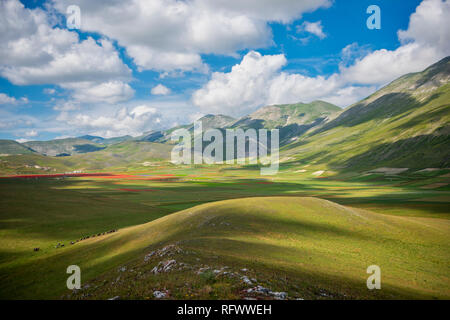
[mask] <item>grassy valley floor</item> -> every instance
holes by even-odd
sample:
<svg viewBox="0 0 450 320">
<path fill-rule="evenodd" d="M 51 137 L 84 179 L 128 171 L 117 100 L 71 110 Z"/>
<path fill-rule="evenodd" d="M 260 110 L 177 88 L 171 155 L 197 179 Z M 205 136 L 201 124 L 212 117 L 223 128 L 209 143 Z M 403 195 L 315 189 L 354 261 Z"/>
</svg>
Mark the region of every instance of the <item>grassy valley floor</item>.
<svg viewBox="0 0 450 320">
<path fill-rule="evenodd" d="M 160 290 L 166 298 L 218 299 L 223 298 L 353 299 L 358 298 L 449 298 L 450 229 L 448 203 L 450 199 L 449 170 L 433 170 L 392 174 L 380 172 L 349 173 L 337 175 L 325 168 L 303 166 L 283 166 L 277 176 L 262 179 L 257 169 L 208 166 L 188 168 L 161 164 L 150 169 L 109 176 L 60 178 L 0 179 L 0 299 L 59 299 L 105 299 L 114 297 L 148 299 L 156 298 L 153 293 Z M 66 267 L 73 264 L 81 266 L 83 289 L 71 294 L 66 288 Z M 366 268 L 373 264 L 380 265 L 382 273 L 382 290 L 370 291 L 366 288 Z M 59 242 L 65 246 L 55 248 Z"/>
</svg>

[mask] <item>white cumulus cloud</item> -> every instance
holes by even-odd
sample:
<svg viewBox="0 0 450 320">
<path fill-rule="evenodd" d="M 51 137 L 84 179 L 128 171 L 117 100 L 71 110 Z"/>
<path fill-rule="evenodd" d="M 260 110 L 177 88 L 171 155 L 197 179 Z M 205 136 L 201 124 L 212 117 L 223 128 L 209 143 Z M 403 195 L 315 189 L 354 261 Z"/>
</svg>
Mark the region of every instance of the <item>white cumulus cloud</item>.
<svg viewBox="0 0 450 320">
<path fill-rule="evenodd" d="M 385 49 L 377 50 L 359 59 L 352 65 L 348 67 L 342 67 L 341 72 L 347 81 L 353 81 L 365 84 L 386 84 L 394 79 L 407 73 L 420 71 L 450 54 L 450 21 L 448 18 L 450 15 L 450 1 L 434 0 L 424 0 L 417 8 L 410 18 L 408 29 L 399 31 L 398 35 L 403 44 L 395 50 L 389 50 Z"/>
<path fill-rule="evenodd" d="M 80 40 L 77 33 L 56 27 L 51 24 L 47 13 L 40 9 L 27 9 L 17 0 L 6 0 L 0 2 L 0 75 L 6 78 L 15 85 L 50 84 L 55 84 L 65 88 L 75 88 L 75 96 L 81 96 L 89 101 L 99 97 L 96 90 L 83 90 L 84 83 L 88 82 L 93 86 L 101 86 L 105 89 L 111 83 L 122 82 L 122 88 L 126 88 L 131 75 L 131 70 L 124 64 L 110 41 L 103 39 L 97 41 L 90 37 L 84 40 Z M 123 96 L 112 100 L 122 100 L 130 97 L 130 89 L 122 90 Z M 112 95 L 117 96 L 117 86 L 110 87 L 116 90 Z M 110 98 L 108 94 L 104 94 L 107 102 Z M 92 98 L 87 96 L 91 92 L 95 93 Z"/>
<path fill-rule="evenodd" d="M 133 96 L 135 91 L 126 83 L 119 81 L 112 81 L 97 83 L 89 81 L 84 82 L 79 82 L 63 84 L 61 86 L 64 88 L 69 89 L 73 91 L 72 97 L 76 100 L 84 102 L 105 102 L 113 104 L 119 102 L 125 101 L 131 99 Z"/>
<path fill-rule="evenodd" d="M 411 16 L 408 29 L 404 31 L 399 31 L 399 38 L 403 43 L 395 50 L 384 49 L 367 52 L 367 48 L 360 48 L 354 43 L 342 49 L 342 61 L 338 72 L 326 77 L 321 75 L 312 77 L 296 73 L 289 73 L 282 70 L 287 61 L 284 55 L 262 55 L 253 51 L 249 53 L 227 73 L 216 72 L 212 74 L 211 80 L 193 94 L 191 101 L 205 113 L 220 113 L 232 115 L 244 115 L 264 105 L 314 101 L 318 99 L 327 101 L 343 107 L 351 104 L 371 94 L 378 88 L 407 73 L 420 71 L 450 54 L 450 20 L 445 17 L 450 16 L 450 1 L 434 0 L 424 0 Z M 304 24 L 302 28 L 308 28 L 310 32 L 320 34 L 321 29 Z"/>
<path fill-rule="evenodd" d="M 161 84 L 159 84 L 157 85 L 151 89 L 151 94 L 154 95 L 167 95 L 171 93 L 171 90 L 165 86 Z"/>
<path fill-rule="evenodd" d="M 264 56 L 257 52 L 253 51 L 244 56 L 240 64 L 233 66 L 231 72 L 227 73 L 217 72 L 213 73 L 210 81 L 204 86 L 193 94 L 192 98 L 193 104 L 199 107 L 204 111 L 208 113 L 218 113 L 232 115 L 241 115 L 253 110 L 267 101 L 269 87 L 271 82 L 276 74 L 287 61 L 284 55 L 270 55 Z"/>
<path fill-rule="evenodd" d="M 450 54 L 450 19 L 448 18 L 450 15 L 450 1 L 446 0 L 424 0 L 417 8 L 414 14 L 411 15 L 408 28 L 407 30 L 398 31 L 399 39 L 404 43 L 412 41 L 423 46 L 431 46 L 441 53 L 446 54 Z"/>
<path fill-rule="evenodd" d="M 304 31 L 312 34 L 315 35 L 321 39 L 325 39 L 326 35 L 323 30 L 322 22 L 321 21 L 315 22 L 311 22 L 305 21 L 303 24 L 297 27 L 297 31 L 300 32 Z"/>
<path fill-rule="evenodd" d="M 114 112 L 108 111 L 99 114 L 98 112 L 88 113 L 72 113 L 64 111 L 58 116 L 57 121 L 73 127 L 76 132 L 86 132 L 104 137 L 111 137 L 123 135 L 131 135 L 136 136 L 158 124 L 161 120 L 161 115 L 156 108 L 146 105 L 139 105 L 131 108 L 123 107 Z"/>
<path fill-rule="evenodd" d="M 0 93 L 0 104 L 12 104 L 16 103 L 16 99 L 13 97 L 11 97 L 4 93 Z"/>
<path fill-rule="evenodd" d="M 328 77 L 321 76 L 311 77 L 300 74 L 290 74 L 281 70 L 287 61 L 284 55 L 262 55 L 258 52 L 252 51 L 245 56 L 240 63 L 234 66 L 230 72 L 226 73 L 217 72 L 213 74 L 211 80 L 199 90 L 195 91 L 192 97 L 192 103 L 205 113 L 217 113 L 235 116 L 241 116 L 247 114 L 264 105 L 309 102 L 319 99 L 331 102 L 341 106 L 346 106 L 370 94 L 376 89 L 372 86 L 367 87 L 348 84 L 339 74 L 334 74 Z"/>
<path fill-rule="evenodd" d="M 54 6 L 61 12 L 65 12 L 68 5 L 79 5 L 82 10 L 82 29 L 86 31 L 98 32 L 118 41 L 140 70 L 152 69 L 158 71 L 187 71 L 206 72 L 209 68 L 202 62 L 201 54 L 214 54 L 235 55 L 238 50 L 267 47 L 272 44 L 272 33 L 268 23 L 274 21 L 286 23 L 300 17 L 305 12 L 313 11 L 318 8 L 330 6 L 331 0 L 248 0 L 244 1 L 232 0 L 193 0 L 189 1 L 169 0 L 133 0 L 111 1 L 107 3 L 88 0 L 53 0 Z"/>
<path fill-rule="evenodd" d="M 13 105 L 21 103 L 29 103 L 28 98 L 24 97 L 19 98 L 21 99 L 15 99 L 17 98 L 8 95 L 4 93 L 0 93 L 0 104 L 4 104 Z"/>
</svg>

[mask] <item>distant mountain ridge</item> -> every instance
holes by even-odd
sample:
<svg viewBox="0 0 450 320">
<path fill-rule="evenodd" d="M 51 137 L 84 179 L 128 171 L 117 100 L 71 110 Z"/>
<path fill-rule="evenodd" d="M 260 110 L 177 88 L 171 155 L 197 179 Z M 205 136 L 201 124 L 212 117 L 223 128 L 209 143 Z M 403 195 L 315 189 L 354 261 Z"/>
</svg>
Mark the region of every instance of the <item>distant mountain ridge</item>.
<svg viewBox="0 0 450 320">
<path fill-rule="evenodd" d="M 101 150 L 105 147 L 100 144 L 86 139 L 76 138 L 67 138 L 63 139 L 58 139 L 46 141 L 30 141 L 23 143 L 23 145 L 43 155 L 52 156 L 69 156 L 75 154 L 92 152 Z"/>
<path fill-rule="evenodd" d="M 99 136 L 85 135 L 77 138 L 87 140 L 100 144 L 105 145 L 109 145 L 122 142 L 124 141 L 128 141 L 133 139 L 133 137 L 129 135 L 122 136 L 110 138 L 104 138 Z"/>
<path fill-rule="evenodd" d="M 330 116 L 337 113 L 341 109 L 334 105 L 321 101 L 315 101 L 308 104 L 302 103 L 266 106 L 249 115 L 238 119 L 225 115 L 216 115 L 208 114 L 196 120 L 202 122 L 203 131 L 214 128 L 224 129 L 227 128 L 241 128 L 245 129 L 252 128 L 257 129 L 264 128 L 269 129 L 278 128 L 282 131 L 280 135 L 282 142 L 294 136 L 298 136 L 315 126 L 322 123 Z M 167 130 L 151 131 L 145 133 L 138 137 L 126 136 L 107 138 L 91 135 L 85 135 L 75 138 L 56 139 L 47 141 L 29 141 L 21 144 L 12 140 L 4 140 L 11 141 L 11 145 L 16 145 L 15 153 L 9 154 L 17 154 L 35 152 L 48 156 L 67 156 L 98 151 L 110 145 L 130 141 L 141 141 L 161 143 L 170 143 L 171 133 L 177 129 L 184 128 L 193 133 L 194 123 L 178 126 Z M 6 153 L 6 143 L 0 145 L 0 153 Z M 20 145 L 24 146 L 24 148 L 16 147 Z"/>
<path fill-rule="evenodd" d="M 280 129 L 280 156 L 283 161 L 299 164 L 307 164 L 311 163 L 337 169 L 359 169 L 381 167 L 423 168 L 432 167 L 450 167 L 450 57 L 446 57 L 423 71 L 402 76 L 366 98 L 344 109 L 322 101 L 281 105 L 267 106 L 237 120 L 225 115 L 207 115 L 199 119 L 203 125 L 203 131 L 211 128 L 272 129 Z M 143 148 L 148 151 L 156 147 L 159 151 L 155 154 L 160 159 L 169 159 L 163 152 L 170 152 L 170 136 L 175 129 L 184 128 L 193 132 L 193 123 L 165 130 L 148 132 L 138 137 L 127 136 L 107 139 L 101 137 L 88 135 L 77 138 L 59 139 L 48 141 L 32 141 L 21 144 L 10 140 L 0 140 L 0 154 L 28 154 L 32 156 L 37 153 L 53 156 L 73 156 L 77 154 L 103 151 L 102 155 L 116 157 L 113 162 L 118 164 L 134 155 L 126 153 Z"/>
<path fill-rule="evenodd" d="M 190 132 L 193 132 L 194 128 L 194 123 L 178 126 L 167 130 L 159 131 L 152 131 L 145 134 L 135 139 L 139 141 L 144 141 L 165 143 L 169 142 L 171 137 L 171 133 L 178 129 L 182 128 L 186 129 Z M 229 116 L 223 115 L 216 115 L 208 114 L 198 119 L 202 124 L 202 128 L 204 131 L 209 129 L 216 128 L 225 128 L 230 126 L 237 120 Z"/>
<path fill-rule="evenodd" d="M 265 106 L 251 114 L 237 119 L 224 115 L 216 115 L 208 114 L 196 120 L 202 122 L 203 131 L 214 128 L 221 129 L 229 128 L 256 129 L 273 129 L 277 128 L 280 129 L 280 136 L 282 144 L 290 138 L 300 135 L 310 129 L 324 122 L 331 116 L 336 114 L 342 109 L 332 104 L 322 101 L 314 101 L 308 104 L 302 103 Z M 171 133 L 177 129 L 184 128 L 191 132 L 193 131 L 194 123 L 186 125 L 179 126 L 163 131 L 152 131 L 136 139 L 139 140 L 165 143 L 170 140 Z"/>
</svg>

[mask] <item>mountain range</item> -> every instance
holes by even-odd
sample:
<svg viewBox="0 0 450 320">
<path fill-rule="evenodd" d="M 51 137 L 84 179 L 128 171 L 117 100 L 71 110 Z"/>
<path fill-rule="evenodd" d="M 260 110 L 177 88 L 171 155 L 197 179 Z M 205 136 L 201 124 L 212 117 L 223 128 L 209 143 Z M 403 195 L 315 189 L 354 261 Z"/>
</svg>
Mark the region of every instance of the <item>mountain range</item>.
<svg viewBox="0 0 450 320">
<path fill-rule="evenodd" d="M 203 131 L 212 128 L 273 129 L 277 127 L 280 131 L 280 153 L 283 162 L 297 164 L 318 163 L 341 169 L 350 168 L 393 167 L 421 168 L 450 166 L 450 56 L 420 72 L 404 75 L 366 98 L 344 109 L 323 101 L 314 101 L 310 103 L 302 103 L 266 106 L 249 115 L 237 119 L 224 115 L 207 115 L 199 119 L 203 125 Z M 0 140 L 0 155 L 15 155 L 15 162 L 20 156 L 45 162 L 45 158 L 58 157 L 61 162 L 78 168 L 81 160 L 84 170 L 99 166 L 95 159 L 102 162 L 105 166 L 115 166 L 138 165 L 133 161 L 146 159 L 169 159 L 171 147 L 170 135 L 176 129 L 183 128 L 193 131 L 193 123 L 161 131 L 149 131 L 137 137 L 125 136 L 110 139 L 87 135 L 75 138 L 59 139 L 47 141 L 32 141 L 21 143 L 11 140 Z"/>
</svg>

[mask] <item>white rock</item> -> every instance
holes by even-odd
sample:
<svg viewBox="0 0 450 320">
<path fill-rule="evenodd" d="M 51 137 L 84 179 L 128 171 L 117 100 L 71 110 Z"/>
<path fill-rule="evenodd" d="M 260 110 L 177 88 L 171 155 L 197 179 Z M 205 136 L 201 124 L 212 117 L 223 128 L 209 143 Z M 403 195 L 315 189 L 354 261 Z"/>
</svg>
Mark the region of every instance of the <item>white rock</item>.
<svg viewBox="0 0 450 320">
<path fill-rule="evenodd" d="M 245 283 L 251 285 L 252 283 L 250 279 L 246 276 L 242 276 L 241 278 L 244 282 Z"/>
<path fill-rule="evenodd" d="M 277 299 L 281 299 L 283 300 L 287 298 L 288 294 L 285 292 L 270 292 L 270 294 L 274 296 Z"/>
<path fill-rule="evenodd" d="M 166 297 L 166 293 L 159 291 L 154 291 L 153 294 L 155 298 L 160 299 Z"/>
<path fill-rule="evenodd" d="M 163 269 L 164 272 L 167 272 L 171 270 L 176 264 L 176 260 L 167 260 L 169 261 L 165 262 Z"/>
</svg>

